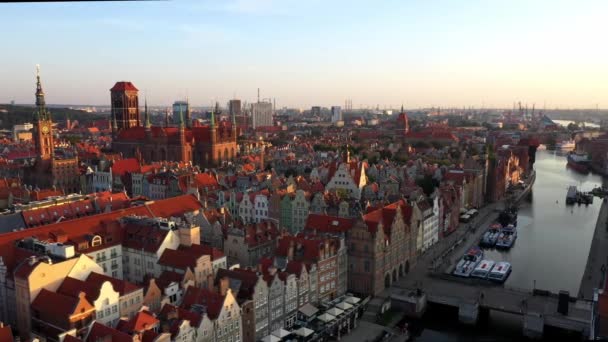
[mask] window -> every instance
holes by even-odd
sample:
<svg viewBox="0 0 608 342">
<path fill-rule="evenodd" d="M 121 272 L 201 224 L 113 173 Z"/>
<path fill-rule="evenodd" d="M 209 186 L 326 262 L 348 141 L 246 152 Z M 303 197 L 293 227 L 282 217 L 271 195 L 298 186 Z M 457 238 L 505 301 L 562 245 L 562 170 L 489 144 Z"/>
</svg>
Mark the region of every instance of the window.
<svg viewBox="0 0 608 342">
<path fill-rule="evenodd" d="M 118 311 L 118 305 L 113 305 L 112 308 L 112 313 L 117 313 Z"/>
</svg>

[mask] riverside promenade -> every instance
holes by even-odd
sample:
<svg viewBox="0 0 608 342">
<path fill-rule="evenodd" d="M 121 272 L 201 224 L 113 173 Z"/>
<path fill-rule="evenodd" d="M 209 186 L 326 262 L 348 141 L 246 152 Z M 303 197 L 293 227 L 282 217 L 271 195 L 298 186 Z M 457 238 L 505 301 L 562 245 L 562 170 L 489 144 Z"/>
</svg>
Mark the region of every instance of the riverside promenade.
<svg viewBox="0 0 608 342">
<path fill-rule="evenodd" d="M 595 288 L 605 288 L 605 283 L 606 273 L 608 266 L 608 203 L 603 200 L 598 217 L 593 238 L 589 252 L 587 262 L 579 290 L 579 298 L 593 300 L 593 293 Z"/>
</svg>

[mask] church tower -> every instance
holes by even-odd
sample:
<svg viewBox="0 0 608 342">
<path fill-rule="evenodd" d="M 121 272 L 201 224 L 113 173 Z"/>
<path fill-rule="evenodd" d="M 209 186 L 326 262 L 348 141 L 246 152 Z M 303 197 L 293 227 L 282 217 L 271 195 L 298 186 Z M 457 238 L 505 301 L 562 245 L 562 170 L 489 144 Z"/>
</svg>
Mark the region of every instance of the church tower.
<svg viewBox="0 0 608 342">
<path fill-rule="evenodd" d="M 35 97 L 36 95 L 36 107 L 33 120 L 33 137 L 35 144 L 35 150 L 39 162 L 45 165 L 50 165 L 54 154 L 54 147 L 51 115 L 45 105 L 45 96 L 41 84 L 39 66 L 37 66 L 37 83 Z"/>
<path fill-rule="evenodd" d="M 116 120 L 118 130 L 134 127 L 138 127 L 141 126 L 138 100 L 138 89 L 130 82 L 126 82 L 118 82 L 110 89 L 111 93 L 112 120 Z"/>
</svg>

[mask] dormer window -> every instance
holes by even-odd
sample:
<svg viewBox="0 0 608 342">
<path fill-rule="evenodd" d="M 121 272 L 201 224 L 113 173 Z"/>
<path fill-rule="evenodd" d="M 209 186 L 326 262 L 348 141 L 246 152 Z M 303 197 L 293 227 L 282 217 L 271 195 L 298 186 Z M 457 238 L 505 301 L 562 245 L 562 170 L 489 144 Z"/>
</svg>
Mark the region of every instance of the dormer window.
<svg viewBox="0 0 608 342">
<path fill-rule="evenodd" d="M 94 247 L 98 246 L 102 244 L 102 240 L 100 236 L 97 235 L 93 237 L 91 241 L 91 246 Z"/>
</svg>

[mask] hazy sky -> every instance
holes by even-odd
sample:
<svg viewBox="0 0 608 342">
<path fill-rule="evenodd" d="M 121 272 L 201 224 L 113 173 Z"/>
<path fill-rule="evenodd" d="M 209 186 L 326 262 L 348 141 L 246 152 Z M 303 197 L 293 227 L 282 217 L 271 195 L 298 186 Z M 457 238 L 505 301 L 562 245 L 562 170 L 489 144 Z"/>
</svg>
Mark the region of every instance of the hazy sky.
<svg viewBox="0 0 608 342">
<path fill-rule="evenodd" d="M 222 104 L 234 95 L 249 102 L 255 99 L 257 86 L 261 88 L 262 97 L 275 97 L 278 107 L 287 106 L 307 108 L 312 105 L 343 105 L 346 98 L 351 98 L 354 106 L 400 106 L 403 101 L 406 107 L 441 106 L 511 106 L 515 100 L 548 107 L 608 107 L 608 1 L 502 0 L 386 0 L 368 1 L 346 0 L 173 0 L 175 1 L 24 4 L 0 4 L 0 102 L 33 103 L 35 64 L 40 64 L 48 103 L 109 105 L 109 89 L 118 80 L 131 80 L 147 97 L 150 105 L 167 105 L 188 95 L 193 105 L 209 105 L 215 98 Z"/>
</svg>

